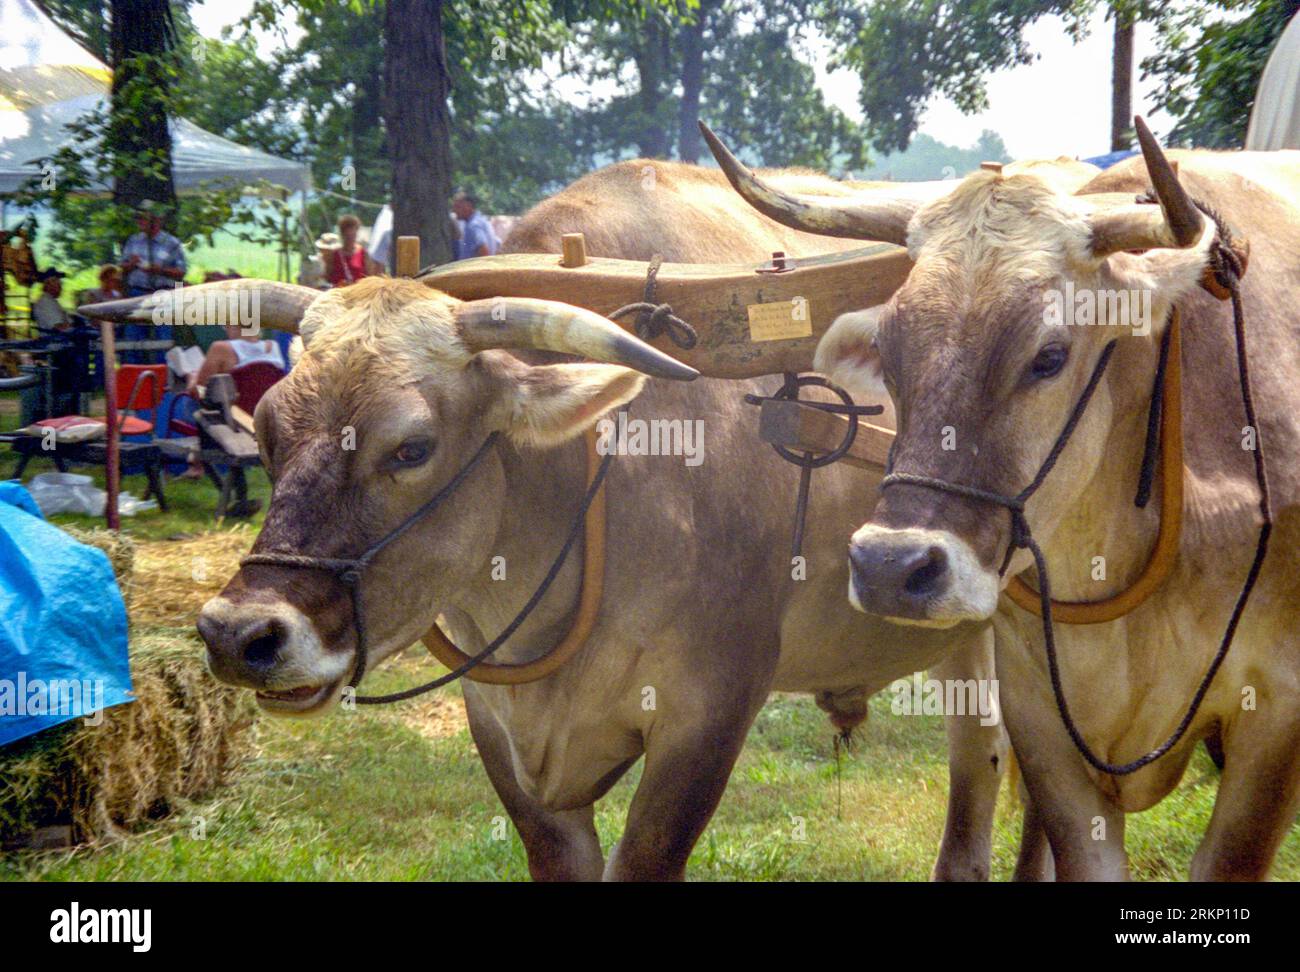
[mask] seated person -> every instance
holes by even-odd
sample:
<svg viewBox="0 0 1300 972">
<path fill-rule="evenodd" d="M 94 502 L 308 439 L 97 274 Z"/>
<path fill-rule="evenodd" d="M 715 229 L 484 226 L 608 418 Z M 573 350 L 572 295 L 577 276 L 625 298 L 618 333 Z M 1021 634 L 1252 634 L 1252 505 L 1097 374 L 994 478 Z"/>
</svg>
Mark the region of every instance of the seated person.
<svg viewBox="0 0 1300 972">
<path fill-rule="evenodd" d="M 187 375 L 186 394 L 198 398 L 198 388 L 207 384 L 213 375 L 229 373 L 239 366 L 257 361 L 267 361 L 275 365 L 282 371 L 287 371 L 287 366 L 280 347 L 274 340 L 246 339 L 242 326 L 237 325 L 225 325 L 226 339 L 214 342 L 209 348 L 199 369 Z M 184 478 L 199 478 L 204 474 L 197 455 L 191 455 Z"/>
<path fill-rule="evenodd" d="M 199 370 L 187 376 L 187 394 L 197 396 L 197 388 L 206 384 L 213 375 L 228 373 L 241 365 L 256 361 L 268 361 L 287 372 L 287 364 L 276 341 L 247 339 L 244 335 L 244 329 L 238 324 L 225 326 L 226 339 L 214 342 L 210 347 Z"/>
<path fill-rule="evenodd" d="M 66 332 L 72 327 L 71 315 L 63 308 L 59 301 L 62 290 L 62 280 L 65 275 L 55 268 L 47 268 L 36 275 L 41 284 L 41 295 L 31 308 L 32 319 L 38 331 L 43 332 L 44 336 L 49 336 L 51 332 Z"/>
<path fill-rule="evenodd" d="M 301 285 L 323 290 L 330 287 L 328 273 L 334 258 L 334 252 L 341 244 L 340 238 L 334 232 L 326 232 L 315 241 L 316 257 L 303 257 L 297 281 Z"/>
<path fill-rule="evenodd" d="M 33 413 L 48 417 L 60 414 L 70 414 L 78 411 L 79 393 L 86 382 L 88 371 L 88 349 L 83 341 L 73 342 L 73 316 L 59 303 L 64 275 L 60 270 L 51 267 L 39 272 L 36 278 L 41 284 L 41 296 L 31 305 L 31 318 L 40 337 L 66 339 L 68 344 L 49 351 L 46 357 L 47 364 L 54 369 L 53 402 L 46 401 L 46 390 L 44 384 L 32 390 L 29 396 Z"/>
<path fill-rule="evenodd" d="M 98 287 L 88 289 L 82 293 L 79 304 L 98 303 L 121 299 L 125 296 L 125 288 L 121 275 L 119 267 L 113 264 L 105 264 L 98 269 Z"/>
</svg>

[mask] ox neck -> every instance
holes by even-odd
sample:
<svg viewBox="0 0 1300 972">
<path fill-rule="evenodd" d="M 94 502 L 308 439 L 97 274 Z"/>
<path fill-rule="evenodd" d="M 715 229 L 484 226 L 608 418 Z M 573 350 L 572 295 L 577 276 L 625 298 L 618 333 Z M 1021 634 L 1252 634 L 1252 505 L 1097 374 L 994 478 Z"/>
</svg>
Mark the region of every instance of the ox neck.
<svg viewBox="0 0 1300 972">
<path fill-rule="evenodd" d="M 494 448 L 504 474 L 504 503 L 498 529 L 489 558 L 451 601 L 450 606 L 473 621 L 479 632 L 490 637 L 511 621 L 541 583 L 580 508 L 586 485 L 585 449 L 581 438 L 550 449 L 521 449 L 503 438 Z M 530 662 L 550 651 L 571 625 L 580 595 L 584 549 L 580 542 L 566 561 L 553 585 L 515 634 L 493 656 L 493 663 L 520 664 Z M 503 557 L 504 579 L 494 579 L 493 559 Z"/>
</svg>

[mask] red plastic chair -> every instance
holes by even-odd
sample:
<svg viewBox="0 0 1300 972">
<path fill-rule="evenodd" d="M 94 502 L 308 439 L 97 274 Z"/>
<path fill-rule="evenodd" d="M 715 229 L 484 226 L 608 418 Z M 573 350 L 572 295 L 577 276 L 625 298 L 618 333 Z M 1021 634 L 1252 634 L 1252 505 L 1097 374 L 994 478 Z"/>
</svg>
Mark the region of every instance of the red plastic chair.
<svg viewBox="0 0 1300 972">
<path fill-rule="evenodd" d="M 116 405 L 119 415 L 119 431 L 123 436 L 144 435 L 153 431 L 159 417 L 158 410 L 165 396 L 169 368 L 164 364 L 149 365 L 126 364 L 119 366 L 116 382 Z M 150 411 L 154 414 L 151 421 L 127 415 L 128 411 Z"/>
</svg>

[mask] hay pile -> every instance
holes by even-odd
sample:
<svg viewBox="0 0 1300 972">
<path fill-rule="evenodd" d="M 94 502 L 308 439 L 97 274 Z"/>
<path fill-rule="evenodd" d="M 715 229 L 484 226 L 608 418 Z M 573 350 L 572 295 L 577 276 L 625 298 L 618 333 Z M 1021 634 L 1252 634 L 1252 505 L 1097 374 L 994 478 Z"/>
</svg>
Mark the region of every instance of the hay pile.
<svg viewBox="0 0 1300 972">
<path fill-rule="evenodd" d="M 237 571 L 239 560 L 250 550 L 257 533 L 247 524 L 241 524 L 232 529 L 213 531 L 182 541 L 156 541 L 137 543 L 136 548 L 131 609 L 133 623 L 186 627 L 193 625 L 203 604 L 218 593 Z"/>
<path fill-rule="evenodd" d="M 257 710 L 245 693 L 219 686 L 204 669 L 201 644 L 191 624 L 198 607 L 211 594 L 194 590 L 209 584 L 190 581 L 193 559 L 251 543 L 252 534 L 232 540 L 228 533 L 190 543 L 138 544 L 109 531 L 72 531 L 79 539 L 106 550 L 127 596 L 131 614 L 130 658 L 136 702 L 107 709 L 99 726 L 87 726 L 79 719 L 0 749 L 0 844 L 17 842 L 37 827 L 70 823 L 79 842 L 113 839 L 127 829 L 175 811 L 182 801 L 199 798 L 224 781 L 250 748 L 247 732 Z M 147 558 L 144 549 L 165 546 L 175 549 Z M 218 587 L 228 575 L 220 565 L 212 582 Z M 184 564 L 186 581 L 174 575 Z M 181 550 L 193 546 L 199 553 Z"/>
</svg>

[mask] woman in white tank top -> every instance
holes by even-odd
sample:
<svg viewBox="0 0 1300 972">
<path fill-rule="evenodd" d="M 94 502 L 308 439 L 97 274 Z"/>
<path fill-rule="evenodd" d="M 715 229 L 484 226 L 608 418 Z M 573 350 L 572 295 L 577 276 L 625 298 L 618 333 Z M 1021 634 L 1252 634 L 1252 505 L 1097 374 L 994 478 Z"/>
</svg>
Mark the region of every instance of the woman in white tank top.
<svg viewBox="0 0 1300 972">
<path fill-rule="evenodd" d="M 288 370 L 279 346 L 272 340 L 249 340 L 241 338 L 237 338 L 227 341 L 235 355 L 239 366 L 257 361 L 267 361 L 274 364 L 282 370 Z"/>
</svg>

